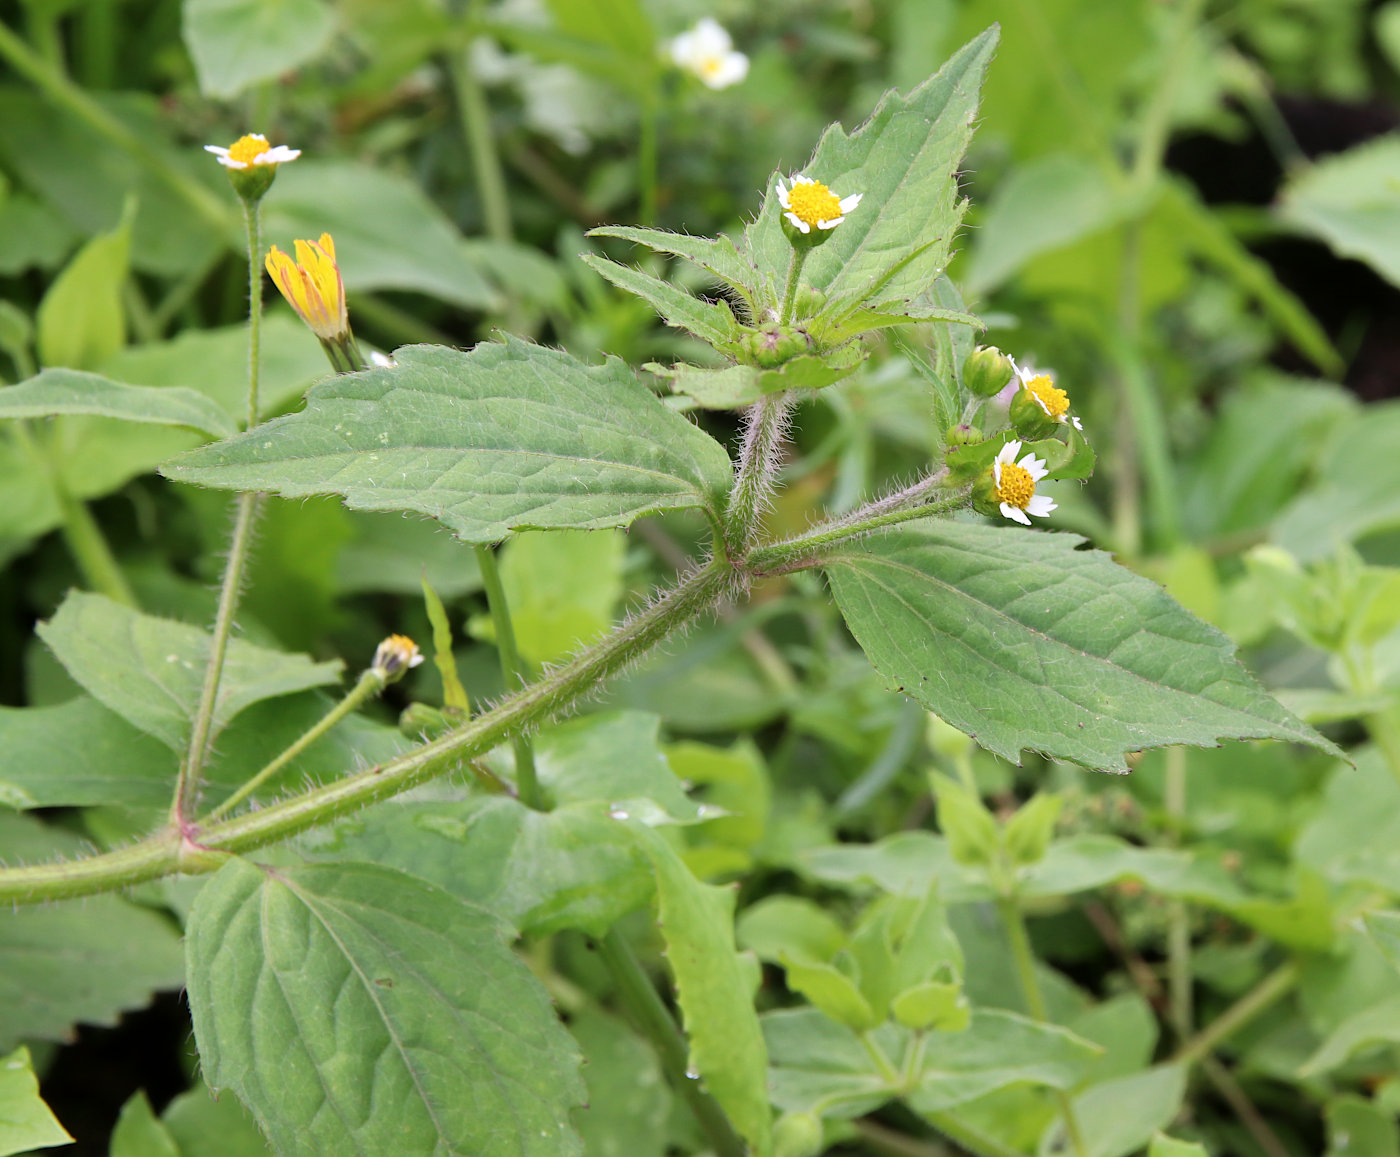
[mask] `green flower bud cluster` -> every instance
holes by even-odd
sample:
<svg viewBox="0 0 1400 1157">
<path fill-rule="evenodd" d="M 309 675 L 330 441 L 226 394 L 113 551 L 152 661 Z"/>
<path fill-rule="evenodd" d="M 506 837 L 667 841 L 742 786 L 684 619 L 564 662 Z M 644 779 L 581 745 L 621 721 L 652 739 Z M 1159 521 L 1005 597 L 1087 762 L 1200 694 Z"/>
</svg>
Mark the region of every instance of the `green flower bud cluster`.
<svg viewBox="0 0 1400 1157">
<path fill-rule="evenodd" d="M 812 351 L 814 342 L 806 331 L 797 327 L 769 323 L 760 328 L 745 335 L 741 343 L 743 351 L 751 363 L 766 369 L 775 368 L 794 358 Z"/>
</svg>

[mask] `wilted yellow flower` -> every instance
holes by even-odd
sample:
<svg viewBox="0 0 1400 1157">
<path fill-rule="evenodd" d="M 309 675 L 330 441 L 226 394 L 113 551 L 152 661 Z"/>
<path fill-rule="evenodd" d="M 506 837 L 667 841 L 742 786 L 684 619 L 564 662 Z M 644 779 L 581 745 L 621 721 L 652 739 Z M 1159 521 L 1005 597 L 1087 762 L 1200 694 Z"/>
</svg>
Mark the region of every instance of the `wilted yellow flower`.
<svg viewBox="0 0 1400 1157">
<path fill-rule="evenodd" d="M 402 677 L 408 670 L 424 662 L 424 657 L 412 639 L 404 635 L 394 634 L 384 639 L 379 645 L 370 668 L 380 673 L 385 683 L 391 683 Z"/>
<path fill-rule="evenodd" d="M 275 246 L 271 248 L 265 260 L 266 269 L 285 299 L 321 341 L 334 367 L 342 373 L 363 368 L 363 361 L 355 345 L 349 322 L 342 277 L 335 256 L 334 242 L 329 234 L 323 233 L 318 241 L 298 240 L 294 242 L 296 261 Z"/>
<path fill-rule="evenodd" d="M 324 341 L 337 340 L 350 332 L 342 278 L 336 261 L 333 238 L 324 232 L 318 241 L 295 240 L 296 261 L 274 245 L 266 257 L 266 268 L 283 296 L 315 334 Z"/>
</svg>

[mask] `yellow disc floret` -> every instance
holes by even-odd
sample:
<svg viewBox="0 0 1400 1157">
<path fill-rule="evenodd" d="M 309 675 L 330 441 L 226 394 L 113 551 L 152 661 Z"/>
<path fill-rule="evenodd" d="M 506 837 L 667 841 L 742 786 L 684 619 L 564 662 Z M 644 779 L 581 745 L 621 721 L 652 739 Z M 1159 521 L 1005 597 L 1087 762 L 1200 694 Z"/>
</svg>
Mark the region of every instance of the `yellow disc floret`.
<svg viewBox="0 0 1400 1157">
<path fill-rule="evenodd" d="M 1035 480 L 1027 469 L 1013 462 L 998 463 L 998 478 L 995 492 L 998 500 L 1021 510 L 1027 510 L 1035 493 Z"/>
<path fill-rule="evenodd" d="M 247 165 L 253 164 L 256 159 L 269 151 L 269 144 L 266 137 L 258 134 L 246 134 L 227 149 L 229 158 Z"/>
<path fill-rule="evenodd" d="M 794 185 L 789 194 L 789 211 L 811 227 L 818 227 L 820 222 L 833 220 L 843 215 L 839 198 L 824 184 L 814 181 Z"/>
<path fill-rule="evenodd" d="M 1069 410 L 1069 401 L 1067 393 L 1055 386 L 1052 378 L 1046 374 L 1038 374 L 1025 381 L 1025 388 L 1035 399 L 1048 416 L 1059 419 Z"/>
</svg>

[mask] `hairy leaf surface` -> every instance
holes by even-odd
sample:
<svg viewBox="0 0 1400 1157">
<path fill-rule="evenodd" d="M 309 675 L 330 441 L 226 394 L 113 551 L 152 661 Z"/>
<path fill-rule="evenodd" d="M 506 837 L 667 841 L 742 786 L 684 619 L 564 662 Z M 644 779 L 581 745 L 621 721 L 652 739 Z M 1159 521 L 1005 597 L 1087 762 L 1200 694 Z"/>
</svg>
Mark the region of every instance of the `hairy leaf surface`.
<svg viewBox="0 0 1400 1157">
<path fill-rule="evenodd" d="M 182 753 L 201 692 L 210 635 L 197 627 L 143 613 L 96 594 L 73 591 L 50 621 L 38 625 L 37 632 L 73 677 L 100 702 L 140 729 Z M 213 719 L 214 735 L 238 713 L 255 702 L 338 681 L 341 661 L 314 663 L 306 656 L 282 653 L 232 638 L 229 643 Z"/>
<path fill-rule="evenodd" d="M 204 1073 L 211 1086 L 232 1088 L 248 1104 L 279 1153 L 289 1155 L 418 1153 L 449 1157 L 564 1157 L 582 1152 L 568 1113 L 584 1100 L 577 1048 L 555 1016 L 545 991 L 503 942 L 504 927 L 495 917 L 401 871 L 360 863 L 323 864 L 276 872 L 235 858 L 199 894 L 187 930 L 191 1006 Z"/>
<path fill-rule="evenodd" d="M 430 515 L 471 543 L 497 542 L 516 529 L 598 528 L 625 525 L 641 515 L 667 509 L 713 505 L 730 482 L 730 461 L 721 446 L 655 398 L 619 360 L 591 367 L 564 353 L 511 338 L 502 344 L 484 343 L 468 353 L 428 346 L 398 349 L 396 366 L 343 375 L 311 389 L 305 411 L 275 420 L 245 434 L 186 454 L 164 469 L 173 479 L 228 489 L 263 489 L 291 497 L 340 493 L 354 509 L 410 511 Z"/>
<path fill-rule="evenodd" d="M 86 414 L 149 424 L 186 427 L 218 438 L 231 433 L 238 428 L 217 404 L 199 392 L 182 387 L 160 388 L 129 385 L 83 371 L 56 368 L 44 370 L 34 377 L 6 388 L 0 395 L 0 418 L 15 419 L 49 417 L 62 414 Z"/>
<path fill-rule="evenodd" d="M 1305 743 L 1337 755 L 1337 748 L 1274 701 L 1234 658 L 1234 643 L 1175 603 L 1161 587 L 1118 566 L 1103 552 L 1077 550 L 1080 538 L 940 520 L 867 539 L 825 565 L 837 601 L 856 638 L 889 684 L 911 696 L 993 752 L 1016 762 L 1025 748 L 1097 769 L 1126 772 L 1125 752 L 1178 744 L 1215 747 L 1218 738 L 1269 738 Z"/>
</svg>

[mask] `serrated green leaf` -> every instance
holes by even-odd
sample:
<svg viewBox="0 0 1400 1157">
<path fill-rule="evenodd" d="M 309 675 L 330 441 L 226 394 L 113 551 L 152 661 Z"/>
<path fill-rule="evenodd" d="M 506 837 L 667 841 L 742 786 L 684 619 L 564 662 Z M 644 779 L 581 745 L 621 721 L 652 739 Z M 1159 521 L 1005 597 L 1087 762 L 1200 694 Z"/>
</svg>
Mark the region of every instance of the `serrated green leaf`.
<svg viewBox="0 0 1400 1157">
<path fill-rule="evenodd" d="M 208 97 L 233 98 L 254 84 L 275 79 L 316 58 L 329 44 L 336 25 L 334 13 L 322 0 L 182 0 L 182 35 L 194 63 L 201 93 Z"/>
<path fill-rule="evenodd" d="M 183 1157 L 166 1127 L 155 1115 L 144 1090 L 138 1090 L 123 1105 L 110 1142 L 109 1157 Z"/>
<path fill-rule="evenodd" d="M 899 1096 L 920 1113 L 937 1112 L 1015 1083 L 1028 1082 L 1066 1089 L 1073 1084 L 1097 1055 L 1097 1048 L 1063 1029 L 1003 1011 L 974 1010 L 969 1026 L 961 1032 L 929 1032 L 922 1066 L 910 1087 L 890 1083 L 858 1035 L 812 1008 L 770 1012 L 761 1019 L 771 1055 L 770 1091 L 774 1105 L 788 1112 L 814 1111 L 843 1120 L 861 1115 Z M 915 1045 L 915 1033 L 888 1022 L 870 1035 L 898 1073 Z"/>
<path fill-rule="evenodd" d="M 1118 566 L 1103 552 L 1077 550 L 1078 536 L 1029 532 L 941 520 L 867 539 L 824 565 L 837 601 L 858 642 L 887 681 L 1003 757 L 1018 762 L 1024 748 L 1098 769 L 1126 771 L 1125 753 L 1177 743 L 1215 747 L 1219 738 L 1271 738 L 1303 743 L 1337 755 L 1338 749 L 1271 699 L 1236 660 L 1230 640 L 1177 605 L 1156 585 Z"/>
<path fill-rule="evenodd" d="M 647 903 L 652 896 L 651 867 L 624 826 L 609 814 L 616 811 L 689 823 L 700 817 L 698 806 L 688 799 L 658 746 L 658 719 L 635 711 L 593 714 L 540 732 L 535 741 L 537 772 L 553 809 L 539 813 L 505 797 L 449 802 L 391 804 L 380 808 L 373 823 L 358 818 L 338 825 L 327 842 L 312 844 L 321 855 L 351 856 L 398 867 L 492 911 L 521 930 L 538 936 L 572 927 L 600 937 L 621 917 Z"/>
<path fill-rule="evenodd" d="M 467 542 L 498 542 L 516 528 L 611 528 L 657 510 L 715 506 L 731 481 L 730 461 L 719 444 L 661 403 L 615 358 L 595 368 L 557 351 L 509 338 L 504 344 L 484 343 L 468 353 L 424 345 L 396 350 L 397 366 L 339 376 L 310 390 L 305 411 L 266 423 L 255 431 L 186 454 L 163 468 L 172 479 L 228 489 L 262 489 L 293 497 L 336 492 L 356 509 L 412 511 L 436 518 Z"/>
<path fill-rule="evenodd" d="M 738 329 L 733 314 L 726 305 L 699 299 L 687 291 L 632 267 L 621 264 L 595 254 L 585 253 L 581 258 L 587 265 L 616 286 L 641 298 L 653 307 L 667 324 L 684 329 L 720 349 L 731 347 L 738 336 Z"/>
<path fill-rule="evenodd" d="M 0 1047 L 8 1048 L 21 1039 L 66 1040 L 77 1022 L 112 1026 L 124 1010 L 146 1006 L 154 990 L 177 988 L 185 981 L 179 936 L 173 924 L 157 913 L 112 896 L 95 896 L 84 900 L 22 908 L 0 914 Z M 88 850 L 85 841 L 47 827 L 28 817 L 0 812 L 0 842 L 7 864 L 42 863 L 60 856 L 72 858 Z"/>
<path fill-rule="evenodd" d="M 36 343 L 40 362 L 47 367 L 93 368 L 122 348 L 126 339 L 126 321 L 120 291 L 128 274 L 135 201 L 129 197 L 120 223 L 114 230 L 94 237 L 75 255 L 45 294 L 36 313 Z"/>
<path fill-rule="evenodd" d="M 282 1154 L 422 1152 L 465 1157 L 555 1157 L 582 1152 L 568 1114 L 584 1100 L 576 1047 L 557 1020 L 542 987 L 502 941 L 503 928 L 497 918 L 409 875 L 367 863 L 324 864 L 276 871 L 233 859 L 202 889 L 188 923 L 189 997 L 203 1070 L 212 1086 L 234 1088 Z"/>
<path fill-rule="evenodd" d="M 324 846 L 312 843 L 310 850 L 339 858 L 353 856 L 407 871 L 499 916 L 521 931 L 538 937 L 573 927 L 593 936 L 603 936 L 618 919 L 648 903 L 653 893 L 650 866 L 624 828 L 595 805 L 567 805 L 539 813 L 503 796 L 469 801 L 393 804 L 376 812 L 373 822 L 354 820 L 335 826 Z"/>
<path fill-rule="evenodd" d="M 670 380 L 672 391 L 692 398 L 699 406 L 708 409 L 733 409 L 751 404 L 765 395 L 792 389 L 814 390 L 824 388 L 848 377 L 866 359 L 867 351 L 852 346 L 828 355 L 802 355 L 773 369 L 763 369 L 748 365 L 735 365 L 717 369 L 680 364 L 669 367 L 651 364 L 646 369 Z"/>
<path fill-rule="evenodd" d="M 30 708 L 0 708 L 0 804 L 20 810 L 43 807 L 86 806 L 109 803 L 157 806 L 169 800 L 177 764 L 168 748 L 88 696 L 79 696 L 58 705 Z"/>
<path fill-rule="evenodd" d="M 971 135 L 982 77 L 997 41 L 998 31 L 990 28 L 957 52 L 936 75 L 905 96 L 888 92 L 866 123 L 848 137 L 838 125 L 828 129 L 803 172 L 843 197 L 860 192 L 864 199 L 820 247 L 813 250 L 804 267 L 804 280 L 834 301 L 845 300 L 898 313 L 946 268 L 953 237 L 963 214 L 955 175 Z M 770 180 L 762 212 L 745 233 L 746 256 L 775 281 L 785 272 L 791 248 L 781 228 L 775 176 Z"/>
<path fill-rule="evenodd" d="M 767 1052 L 754 1006 L 750 979 L 735 951 L 733 925 L 734 891 L 701 883 L 689 871 L 661 835 L 635 820 L 628 825 L 653 864 L 656 882 L 659 924 L 667 945 L 667 959 L 675 978 L 678 1000 L 690 1046 L 690 1069 L 696 1072 L 757 1157 L 767 1157 L 771 1150 L 771 1114 L 765 1087 Z"/>
<path fill-rule="evenodd" d="M 237 426 L 219 406 L 199 392 L 181 387 L 159 388 L 128 385 L 91 373 L 60 368 L 45 370 L 34 377 L 0 390 L 0 419 L 40 418 L 66 414 L 85 414 L 148 424 L 186 427 L 217 438 L 236 432 Z"/>
<path fill-rule="evenodd" d="M 200 628 L 143 613 L 96 594 L 72 591 L 50 621 L 35 629 L 72 677 L 102 703 L 138 728 L 183 754 L 201 692 L 210 636 Z M 258 701 L 338 681 L 342 665 L 339 661 L 315 663 L 305 656 L 280 653 L 235 639 L 230 640 L 213 717 L 212 736 L 245 708 Z"/>
<path fill-rule="evenodd" d="M 760 280 L 758 273 L 740 254 L 729 237 L 703 238 L 652 229 L 617 226 L 605 226 L 590 230 L 586 236 L 614 237 L 648 246 L 657 251 L 681 257 L 703 268 L 717 279 L 751 300 L 757 291 Z"/>
<path fill-rule="evenodd" d="M 1326 241 L 1339 255 L 1364 261 L 1393 284 L 1400 284 L 1400 209 L 1396 196 L 1396 183 L 1400 173 L 1400 136 L 1384 135 L 1344 152 L 1320 159 L 1290 179 L 1279 202 L 1279 216 L 1287 223 Z"/>
<path fill-rule="evenodd" d="M 68 1144 L 74 1141 L 41 1098 L 29 1051 L 26 1047 L 21 1047 L 0 1060 L 0 1157 L 29 1150 Z"/>
</svg>

